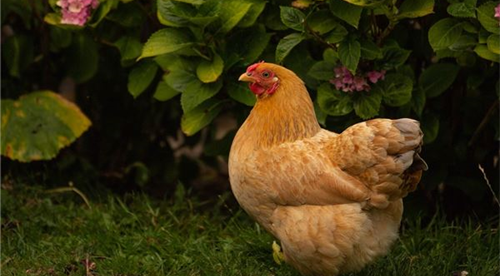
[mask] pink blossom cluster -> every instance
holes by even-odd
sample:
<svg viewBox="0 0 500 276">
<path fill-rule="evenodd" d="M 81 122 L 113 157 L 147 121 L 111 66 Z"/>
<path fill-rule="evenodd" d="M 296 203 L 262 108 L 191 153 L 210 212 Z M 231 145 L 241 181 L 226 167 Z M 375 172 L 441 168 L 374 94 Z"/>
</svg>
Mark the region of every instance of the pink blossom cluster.
<svg viewBox="0 0 500 276">
<path fill-rule="evenodd" d="M 337 90 L 340 90 L 345 92 L 362 91 L 370 91 L 371 88 L 369 82 L 376 83 L 380 80 L 384 79 L 386 71 L 385 70 L 377 71 L 370 71 L 364 75 L 354 75 L 344 66 L 340 66 L 334 69 L 335 74 L 335 78 L 329 81 L 334 84 Z"/>
<path fill-rule="evenodd" d="M 494 8 L 495 12 L 494 17 L 499 19 L 500 20 L 500 4 L 498 4 L 496 8 L 495 6 L 495 10 Z M 498 22 L 500 23 L 500 21 Z"/>
<path fill-rule="evenodd" d="M 61 23 L 66 24 L 82 26 L 86 23 L 90 16 L 92 10 L 96 9 L 99 4 L 99 0 L 59 0 L 56 4 L 61 8 L 62 16 Z"/>
</svg>

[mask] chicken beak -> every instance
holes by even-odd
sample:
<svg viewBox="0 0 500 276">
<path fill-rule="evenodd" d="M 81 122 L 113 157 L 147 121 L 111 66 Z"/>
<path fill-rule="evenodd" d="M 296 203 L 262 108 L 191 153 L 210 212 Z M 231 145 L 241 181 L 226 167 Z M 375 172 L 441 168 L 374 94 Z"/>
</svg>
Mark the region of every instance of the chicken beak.
<svg viewBox="0 0 500 276">
<path fill-rule="evenodd" d="M 255 82 L 255 80 L 251 75 L 250 77 L 247 73 L 243 73 L 239 78 L 238 80 L 240 81 L 251 82 Z"/>
</svg>

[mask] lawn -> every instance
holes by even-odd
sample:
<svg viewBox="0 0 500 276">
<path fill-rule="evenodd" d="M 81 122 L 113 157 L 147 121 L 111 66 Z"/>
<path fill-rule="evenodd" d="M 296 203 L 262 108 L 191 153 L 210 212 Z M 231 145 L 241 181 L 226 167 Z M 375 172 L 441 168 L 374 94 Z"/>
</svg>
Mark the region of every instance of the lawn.
<svg viewBox="0 0 500 276">
<path fill-rule="evenodd" d="M 232 196 L 228 194 L 209 200 L 200 200 L 179 188 L 174 195 L 165 200 L 155 199 L 143 194 L 114 195 L 109 193 L 90 199 L 88 204 L 75 192 L 61 192 L 47 193 L 46 189 L 34 186 L 27 187 L 21 185 L 9 186 L 3 185 L 1 196 L 2 201 L 1 264 L 2 275 L 299 275 L 287 265 L 278 265 L 273 261 L 271 245 L 274 239 L 257 225 L 235 205 L 226 202 L 233 202 Z M 466 221 L 450 223 L 437 216 L 424 226 L 417 222 L 405 221 L 401 237 L 390 254 L 362 271 L 353 275 L 459 275 L 463 271 L 467 271 L 469 276 L 499 275 L 499 240 L 496 222 L 481 223 Z"/>
</svg>

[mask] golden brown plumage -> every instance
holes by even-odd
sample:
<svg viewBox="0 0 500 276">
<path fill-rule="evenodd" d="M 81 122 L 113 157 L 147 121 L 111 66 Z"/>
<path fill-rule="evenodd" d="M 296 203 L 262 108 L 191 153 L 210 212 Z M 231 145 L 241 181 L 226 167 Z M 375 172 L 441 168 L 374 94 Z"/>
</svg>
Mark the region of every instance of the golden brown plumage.
<svg viewBox="0 0 500 276">
<path fill-rule="evenodd" d="M 306 275 L 336 275 L 343 272 L 358 270 L 378 256 L 385 255 L 396 238 L 403 208 L 401 197 L 414 190 L 426 165 L 418 155 L 422 141 L 422 134 L 418 122 L 410 119 L 376 119 L 353 125 L 340 134 L 334 133 L 320 128 L 315 115 L 311 99 L 302 81 L 291 71 L 275 64 L 259 63 L 250 67 L 239 79 L 250 82 L 250 88 L 258 97 L 257 103 L 236 135 L 232 145 L 229 161 L 229 171 L 232 190 L 243 209 L 267 230 L 281 241 L 285 261 Z"/>
</svg>

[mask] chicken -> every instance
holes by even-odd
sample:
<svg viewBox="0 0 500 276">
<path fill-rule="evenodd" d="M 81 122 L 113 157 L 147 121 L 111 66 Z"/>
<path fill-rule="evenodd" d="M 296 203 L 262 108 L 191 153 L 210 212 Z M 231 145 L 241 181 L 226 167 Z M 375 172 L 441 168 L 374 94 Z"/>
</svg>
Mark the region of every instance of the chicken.
<svg viewBox="0 0 500 276">
<path fill-rule="evenodd" d="M 397 237 L 403 210 L 402 198 L 415 189 L 427 165 L 419 156 L 423 135 L 417 121 L 410 119 L 376 119 L 356 124 L 337 134 L 321 128 L 317 121 L 311 99 L 302 80 L 291 71 L 279 65 L 261 62 L 250 66 L 238 80 L 249 82 L 250 90 L 257 96 L 257 101 L 249 116 L 238 131 L 232 144 L 229 159 L 229 174 L 232 191 L 242 208 L 265 229 L 280 240 L 285 261 L 305 275 L 330 275 L 359 270 L 377 257 L 386 254 Z"/>
</svg>

